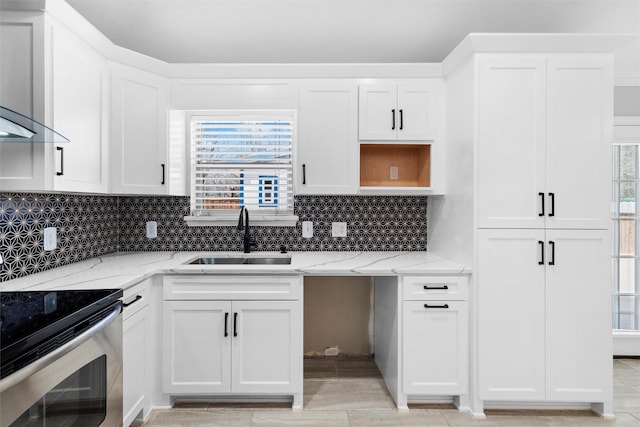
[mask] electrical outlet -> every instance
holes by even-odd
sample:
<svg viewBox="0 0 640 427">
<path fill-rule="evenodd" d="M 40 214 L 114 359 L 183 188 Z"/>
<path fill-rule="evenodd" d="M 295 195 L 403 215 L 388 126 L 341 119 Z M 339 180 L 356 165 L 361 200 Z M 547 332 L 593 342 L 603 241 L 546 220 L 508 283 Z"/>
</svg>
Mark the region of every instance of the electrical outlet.
<svg viewBox="0 0 640 427">
<path fill-rule="evenodd" d="M 4 263 L 2 255 L 0 253 L 0 265 L 2 265 Z"/>
<path fill-rule="evenodd" d="M 302 237 L 305 238 L 312 238 L 313 236 L 313 222 L 311 221 L 303 221 L 302 224 Z"/>
<path fill-rule="evenodd" d="M 48 227 L 44 229 L 44 250 L 47 251 L 55 250 L 57 247 L 57 227 Z"/>
<path fill-rule="evenodd" d="M 332 222 L 332 237 L 346 237 L 347 235 L 347 223 L 345 222 Z"/>
<path fill-rule="evenodd" d="M 146 224 L 146 237 L 149 238 L 156 238 L 157 236 L 157 222 L 155 221 L 147 221 Z"/>
<path fill-rule="evenodd" d="M 390 169 L 390 180 L 398 180 L 398 167 L 396 166 L 391 166 Z"/>
</svg>

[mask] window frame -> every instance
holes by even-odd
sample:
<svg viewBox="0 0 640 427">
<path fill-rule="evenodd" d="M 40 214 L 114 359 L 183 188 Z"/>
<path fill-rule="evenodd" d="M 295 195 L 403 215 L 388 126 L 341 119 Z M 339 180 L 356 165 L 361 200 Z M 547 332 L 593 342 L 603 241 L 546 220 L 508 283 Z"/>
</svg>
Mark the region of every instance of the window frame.
<svg viewBox="0 0 640 427">
<path fill-rule="evenodd" d="M 192 121 L 205 117 L 222 120 L 250 121 L 255 120 L 290 120 L 292 124 L 291 149 L 291 182 L 288 186 L 291 192 L 291 209 L 286 211 L 265 210 L 261 211 L 250 208 L 250 225 L 255 226 L 296 226 L 299 218 L 294 213 L 294 198 L 295 194 L 294 181 L 294 168 L 297 133 L 297 111 L 292 109 L 267 109 L 263 110 L 209 110 L 187 111 L 185 116 L 186 126 L 186 143 L 188 151 L 188 181 L 188 193 L 191 200 L 193 193 L 192 189 L 195 155 L 193 148 Z M 212 226 L 237 225 L 240 209 L 211 209 L 205 213 L 192 211 L 196 203 L 190 201 L 190 214 L 184 218 L 189 226 Z"/>
</svg>

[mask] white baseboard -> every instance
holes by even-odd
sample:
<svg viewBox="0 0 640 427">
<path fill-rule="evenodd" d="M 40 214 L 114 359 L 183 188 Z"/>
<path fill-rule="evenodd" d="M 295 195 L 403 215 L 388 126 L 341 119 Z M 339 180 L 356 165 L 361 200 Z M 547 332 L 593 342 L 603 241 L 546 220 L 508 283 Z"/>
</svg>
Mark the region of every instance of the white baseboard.
<svg viewBox="0 0 640 427">
<path fill-rule="evenodd" d="M 640 356 L 640 331 L 614 330 L 613 333 L 613 352 L 614 356 Z"/>
</svg>

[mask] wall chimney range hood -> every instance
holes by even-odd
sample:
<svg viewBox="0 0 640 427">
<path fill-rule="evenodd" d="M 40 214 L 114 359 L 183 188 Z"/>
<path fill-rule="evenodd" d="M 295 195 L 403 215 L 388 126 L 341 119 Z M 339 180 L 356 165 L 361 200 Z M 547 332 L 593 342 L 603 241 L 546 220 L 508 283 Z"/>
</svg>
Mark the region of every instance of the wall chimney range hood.
<svg viewBox="0 0 640 427">
<path fill-rule="evenodd" d="M 42 124 L 28 117 L 7 108 L 0 106 L 0 143 L 22 143 L 26 142 L 49 143 L 62 143 L 71 142 L 67 138 Z"/>
</svg>

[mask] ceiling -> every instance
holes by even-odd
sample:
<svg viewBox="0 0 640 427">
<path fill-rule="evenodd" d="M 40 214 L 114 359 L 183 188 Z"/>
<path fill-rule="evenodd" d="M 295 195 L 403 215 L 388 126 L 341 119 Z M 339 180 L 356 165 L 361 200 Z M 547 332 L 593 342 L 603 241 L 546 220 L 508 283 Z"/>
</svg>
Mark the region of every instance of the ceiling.
<svg viewBox="0 0 640 427">
<path fill-rule="evenodd" d="M 93 24 L 115 44 L 170 63 L 439 63 L 470 32 L 541 32 L 638 33 L 640 25 L 640 0 L 66 0 L 69 4 Z"/>
</svg>

